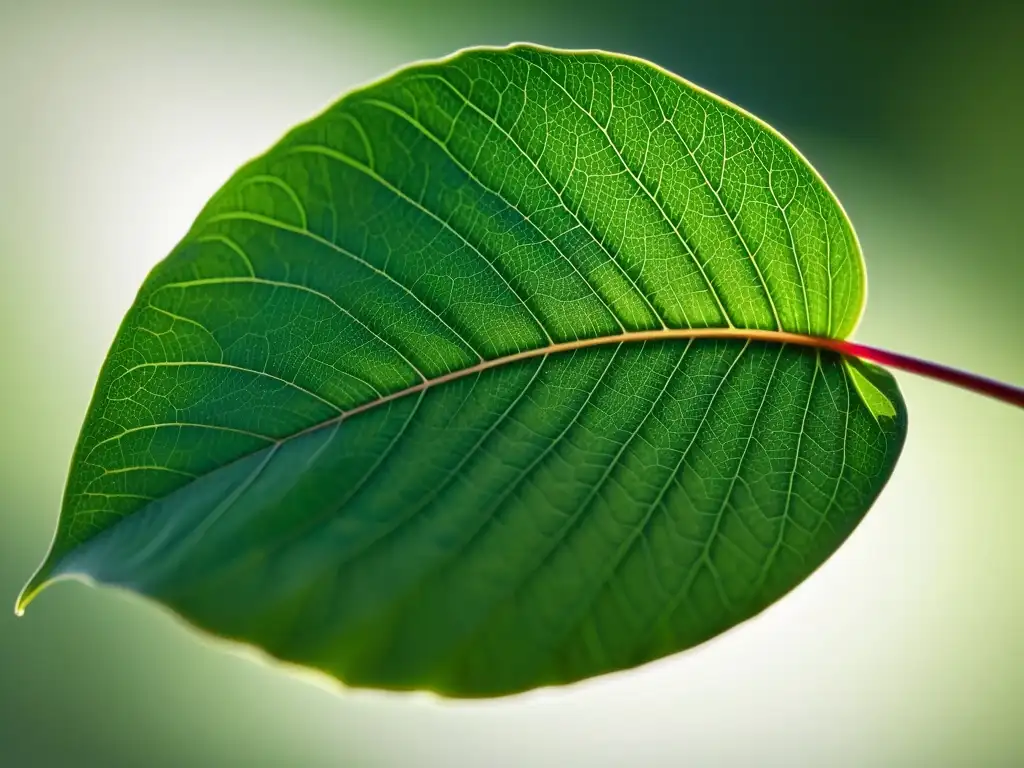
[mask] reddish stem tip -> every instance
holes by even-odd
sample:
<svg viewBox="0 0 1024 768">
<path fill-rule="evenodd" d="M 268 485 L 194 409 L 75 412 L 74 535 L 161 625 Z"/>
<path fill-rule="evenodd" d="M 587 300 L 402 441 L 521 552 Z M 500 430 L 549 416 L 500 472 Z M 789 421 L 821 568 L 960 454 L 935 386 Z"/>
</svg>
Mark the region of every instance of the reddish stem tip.
<svg viewBox="0 0 1024 768">
<path fill-rule="evenodd" d="M 828 340 L 827 347 L 838 352 L 949 383 L 965 389 L 985 395 L 1024 409 L 1024 388 L 991 379 L 947 366 L 900 354 L 852 342 L 835 340 Z"/>
</svg>

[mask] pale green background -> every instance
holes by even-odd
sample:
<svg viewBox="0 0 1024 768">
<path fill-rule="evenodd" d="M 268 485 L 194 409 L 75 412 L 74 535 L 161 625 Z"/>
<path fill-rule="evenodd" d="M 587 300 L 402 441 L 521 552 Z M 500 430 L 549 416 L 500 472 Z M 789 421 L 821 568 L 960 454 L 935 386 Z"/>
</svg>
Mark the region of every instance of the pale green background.
<svg viewBox="0 0 1024 768">
<path fill-rule="evenodd" d="M 646 56 L 752 109 L 788 134 L 833 184 L 863 239 L 871 281 L 869 307 L 857 339 L 1024 383 L 1024 188 L 1019 179 L 1024 163 L 1024 14 L 1011 6 L 958 3 L 660 3 L 571 3 L 275 2 L 133 3 L 0 0 L 0 600 L 9 604 L 44 552 L 53 529 L 71 450 L 106 348 L 146 271 L 169 250 L 208 197 L 237 166 L 349 87 L 411 59 L 444 54 L 463 45 L 524 39 L 555 45 L 611 48 Z M 697 650 L 609 678 L 493 702 L 463 703 L 326 688 L 199 638 L 159 609 L 113 591 L 61 584 L 42 596 L 22 620 L 0 612 L 0 766 L 253 766 L 754 765 L 935 766 L 1024 765 L 1024 503 L 1024 412 L 928 381 L 900 374 L 912 421 L 905 452 L 886 491 L 852 539 L 810 580 L 758 619 Z"/>
</svg>

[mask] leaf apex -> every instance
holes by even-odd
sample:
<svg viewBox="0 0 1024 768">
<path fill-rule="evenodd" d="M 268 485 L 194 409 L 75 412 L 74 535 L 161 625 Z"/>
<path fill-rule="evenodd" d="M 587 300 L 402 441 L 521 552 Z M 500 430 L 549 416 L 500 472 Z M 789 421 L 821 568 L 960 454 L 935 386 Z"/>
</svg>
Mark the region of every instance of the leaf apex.
<svg viewBox="0 0 1024 768">
<path fill-rule="evenodd" d="M 15 616 L 19 617 L 23 616 L 27 607 L 37 596 L 41 592 L 56 580 L 52 576 L 52 566 L 48 557 L 39 567 L 22 589 L 15 602 L 14 611 Z"/>
</svg>

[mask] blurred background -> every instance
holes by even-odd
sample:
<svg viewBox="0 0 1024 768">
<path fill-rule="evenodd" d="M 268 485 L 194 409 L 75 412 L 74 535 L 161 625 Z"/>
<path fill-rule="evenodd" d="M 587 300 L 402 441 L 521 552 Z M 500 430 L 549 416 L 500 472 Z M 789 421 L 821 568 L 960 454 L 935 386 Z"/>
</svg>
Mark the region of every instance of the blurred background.
<svg viewBox="0 0 1024 768">
<path fill-rule="evenodd" d="M 439 56 L 466 45 L 524 40 L 566 47 L 605 48 L 648 58 L 751 110 L 792 138 L 837 191 L 863 240 L 871 282 L 869 306 L 857 339 L 1024 384 L 1024 98 L 1024 3 L 743 1 L 383 0 L 117 3 L 112 0 L 0 0 L 0 609 L 0 766 L 680 766 L 999 766 L 1024 764 L 1024 496 L 1024 412 L 946 386 L 899 374 L 912 417 L 907 446 L 889 487 L 853 537 L 816 575 L 760 618 L 695 651 L 573 687 L 478 704 L 327 688 L 202 640 L 154 605 L 111 591 L 64 583 L 46 592 L 20 620 L 8 608 L 49 545 L 75 439 L 106 349 L 146 272 L 172 248 L 203 204 L 236 167 L 350 88 L 413 59 Z"/>
</svg>

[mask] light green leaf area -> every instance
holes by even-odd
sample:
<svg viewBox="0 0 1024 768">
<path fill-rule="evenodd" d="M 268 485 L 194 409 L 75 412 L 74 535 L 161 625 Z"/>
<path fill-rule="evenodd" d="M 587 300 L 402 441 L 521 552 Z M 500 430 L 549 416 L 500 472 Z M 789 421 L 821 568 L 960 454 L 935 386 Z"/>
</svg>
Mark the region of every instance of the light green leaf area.
<svg viewBox="0 0 1024 768">
<path fill-rule="evenodd" d="M 856 326 L 866 292 L 861 254 L 850 224 L 823 181 L 785 140 L 752 116 L 648 63 L 619 56 L 518 47 L 474 50 L 411 67 L 345 97 L 239 171 L 209 203 L 187 236 L 147 279 L 115 339 L 76 448 L 55 543 L 20 604 L 55 577 L 74 576 L 147 594 L 208 632 L 257 646 L 276 658 L 322 670 L 351 686 L 431 690 L 454 696 L 500 695 L 625 669 L 693 646 L 754 615 L 801 582 L 849 536 L 885 484 L 903 444 L 907 414 L 892 377 L 812 348 L 773 342 L 748 331 L 779 331 L 843 338 Z"/>
</svg>

